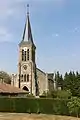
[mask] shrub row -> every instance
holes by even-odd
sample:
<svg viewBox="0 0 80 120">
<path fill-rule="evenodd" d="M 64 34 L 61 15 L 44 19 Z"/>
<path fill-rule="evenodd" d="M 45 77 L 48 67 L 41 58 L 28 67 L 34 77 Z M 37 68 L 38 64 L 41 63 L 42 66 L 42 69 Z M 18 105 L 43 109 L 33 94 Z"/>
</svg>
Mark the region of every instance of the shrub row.
<svg viewBox="0 0 80 120">
<path fill-rule="evenodd" d="M 68 115 L 68 111 L 67 104 L 68 100 L 52 99 L 47 99 L 39 98 L 41 99 L 29 98 L 0 98 L 0 112 L 10 112 L 25 113 L 36 113 L 51 114 L 64 115 Z"/>
</svg>

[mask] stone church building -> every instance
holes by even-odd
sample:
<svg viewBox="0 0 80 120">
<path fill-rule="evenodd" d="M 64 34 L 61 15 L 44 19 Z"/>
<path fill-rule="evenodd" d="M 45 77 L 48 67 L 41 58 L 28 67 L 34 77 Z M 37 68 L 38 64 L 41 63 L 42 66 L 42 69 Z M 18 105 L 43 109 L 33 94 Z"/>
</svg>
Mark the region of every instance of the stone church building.
<svg viewBox="0 0 80 120">
<path fill-rule="evenodd" d="M 56 85 L 54 79 L 54 74 L 52 73 L 46 73 L 41 70 L 38 68 L 37 67 L 35 59 L 36 55 L 35 52 L 36 54 L 36 45 L 34 43 L 30 22 L 29 15 L 29 11 L 27 11 L 27 17 L 25 25 L 23 34 L 22 41 L 20 41 L 19 46 L 19 52 L 18 57 L 19 55 L 18 64 L 18 73 L 15 75 L 16 74 L 12 74 L 12 78 L 11 85 L 23 89 L 36 96 L 41 95 L 42 95 L 43 92 L 50 91 L 54 89 L 56 89 Z"/>
</svg>

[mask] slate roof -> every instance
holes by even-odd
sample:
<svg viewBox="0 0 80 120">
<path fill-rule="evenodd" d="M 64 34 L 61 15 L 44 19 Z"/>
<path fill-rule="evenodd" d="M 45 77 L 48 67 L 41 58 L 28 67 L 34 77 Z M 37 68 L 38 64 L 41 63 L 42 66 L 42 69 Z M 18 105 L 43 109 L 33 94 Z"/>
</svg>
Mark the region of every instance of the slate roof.
<svg viewBox="0 0 80 120">
<path fill-rule="evenodd" d="M 25 41 L 31 41 L 29 42 L 33 43 L 32 32 L 31 31 L 31 27 L 29 18 L 29 14 L 27 14 L 27 22 L 26 20 L 24 31 L 22 40 Z"/>
</svg>

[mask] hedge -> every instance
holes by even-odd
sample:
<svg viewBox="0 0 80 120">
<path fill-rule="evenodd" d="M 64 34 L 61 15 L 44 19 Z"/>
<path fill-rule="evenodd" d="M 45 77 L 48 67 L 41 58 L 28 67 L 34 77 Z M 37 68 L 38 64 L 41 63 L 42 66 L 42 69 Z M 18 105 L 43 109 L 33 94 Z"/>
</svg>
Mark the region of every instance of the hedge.
<svg viewBox="0 0 80 120">
<path fill-rule="evenodd" d="M 0 112 L 9 112 L 24 113 L 37 113 L 50 114 L 65 115 L 69 115 L 67 105 L 68 100 L 53 99 L 49 99 L 48 97 L 48 99 L 40 98 L 34 99 L 36 98 L 0 98 Z"/>
</svg>

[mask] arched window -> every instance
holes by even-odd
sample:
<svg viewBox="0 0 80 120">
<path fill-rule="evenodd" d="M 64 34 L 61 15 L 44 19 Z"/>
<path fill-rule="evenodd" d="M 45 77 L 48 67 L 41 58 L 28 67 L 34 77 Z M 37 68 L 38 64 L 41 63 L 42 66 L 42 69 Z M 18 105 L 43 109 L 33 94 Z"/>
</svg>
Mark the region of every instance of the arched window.
<svg viewBox="0 0 80 120">
<path fill-rule="evenodd" d="M 27 52 L 22 49 L 22 61 L 26 61 L 26 54 Z"/>
<path fill-rule="evenodd" d="M 22 48 L 22 61 L 24 61 L 24 50 Z"/>
<path fill-rule="evenodd" d="M 24 82 L 26 82 L 26 73 L 24 76 Z"/>
<path fill-rule="evenodd" d="M 26 51 L 24 51 L 24 61 L 26 61 Z"/>
<path fill-rule="evenodd" d="M 27 49 L 27 60 L 29 60 L 29 49 Z"/>
<path fill-rule="evenodd" d="M 23 73 L 21 76 L 21 80 L 23 83 Z"/>
<path fill-rule="evenodd" d="M 29 82 L 29 74 L 27 74 L 27 82 Z"/>
</svg>

